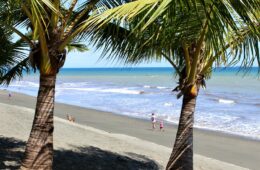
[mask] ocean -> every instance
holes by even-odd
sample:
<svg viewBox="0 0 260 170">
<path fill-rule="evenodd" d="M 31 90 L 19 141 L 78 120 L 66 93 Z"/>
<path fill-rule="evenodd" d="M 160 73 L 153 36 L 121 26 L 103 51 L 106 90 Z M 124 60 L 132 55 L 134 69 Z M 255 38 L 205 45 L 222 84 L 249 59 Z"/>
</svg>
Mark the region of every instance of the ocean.
<svg viewBox="0 0 260 170">
<path fill-rule="evenodd" d="M 58 102 L 106 111 L 138 118 L 150 120 L 151 113 L 155 113 L 157 118 L 174 124 L 178 124 L 182 100 L 176 98 L 176 94 L 171 91 L 176 87 L 178 79 L 174 74 L 173 68 L 63 68 L 58 75 L 56 89 L 56 101 Z M 252 68 L 250 73 L 246 75 L 242 72 L 238 72 L 238 68 L 218 68 L 214 70 L 211 79 L 207 80 L 207 89 L 201 89 L 197 101 L 194 127 L 210 130 L 239 135 L 260 140 L 260 79 L 257 75 L 257 68 Z M 39 83 L 39 74 L 31 74 L 25 76 L 22 80 L 12 82 L 9 87 L 2 87 L 0 88 L 35 96 L 37 95 Z"/>
</svg>

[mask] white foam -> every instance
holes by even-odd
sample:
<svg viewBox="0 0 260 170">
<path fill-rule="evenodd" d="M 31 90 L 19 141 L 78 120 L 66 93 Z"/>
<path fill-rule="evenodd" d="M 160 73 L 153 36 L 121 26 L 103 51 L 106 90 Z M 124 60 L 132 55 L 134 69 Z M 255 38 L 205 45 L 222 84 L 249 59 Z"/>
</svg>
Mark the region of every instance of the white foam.
<svg viewBox="0 0 260 170">
<path fill-rule="evenodd" d="M 218 101 L 219 103 L 230 104 L 234 104 L 236 102 L 232 100 L 223 99 L 219 99 Z"/>
<path fill-rule="evenodd" d="M 168 107 L 173 106 L 173 103 L 169 102 L 165 102 L 167 103 L 164 103 L 164 106 Z"/>
<path fill-rule="evenodd" d="M 10 87 L 39 87 L 39 84 L 37 83 L 32 82 L 28 81 L 16 81 L 12 83 L 11 82 Z"/>
<path fill-rule="evenodd" d="M 65 82 L 67 83 L 61 83 L 57 84 L 57 88 L 79 88 L 88 87 L 92 85 L 88 82 L 83 82 L 69 83 Z"/>
<path fill-rule="evenodd" d="M 100 88 L 83 88 L 77 87 L 79 88 L 75 87 L 59 87 L 55 89 L 60 90 L 69 90 L 84 91 L 99 91 Z"/>
<path fill-rule="evenodd" d="M 64 88 L 59 88 L 57 89 L 64 90 L 70 90 L 85 91 L 101 92 L 108 93 L 113 93 L 128 94 L 141 94 L 144 92 L 142 91 L 134 90 L 130 90 L 126 88 L 113 88 L 109 89 L 95 88 L 77 88 L 68 87 Z"/>
<path fill-rule="evenodd" d="M 210 113 L 204 113 L 201 115 L 202 112 L 197 112 L 197 117 L 195 118 L 195 122 L 194 127 L 201 129 L 217 131 L 230 134 L 236 135 L 253 138 L 254 139 L 260 140 L 260 129 L 257 123 L 247 122 L 245 122 L 240 118 L 236 116 L 225 116 L 224 114 L 220 115 L 214 115 Z M 171 115 L 163 119 L 167 121 L 174 124 L 178 124 L 178 117 L 175 115 Z M 202 115 L 209 115 L 207 117 Z"/>
<path fill-rule="evenodd" d="M 151 86 L 147 85 L 142 86 L 145 88 L 151 88 Z"/>
<path fill-rule="evenodd" d="M 160 89 L 167 89 L 167 87 L 158 86 L 155 88 Z"/>
<path fill-rule="evenodd" d="M 143 93 L 143 91 L 131 90 L 130 90 L 123 88 L 119 88 L 117 89 L 104 89 L 100 91 L 103 92 L 110 92 L 114 93 L 129 94 L 139 94 Z"/>
<path fill-rule="evenodd" d="M 150 88 L 163 89 L 167 89 L 167 87 L 159 86 L 155 86 L 145 85 L 142 87 L 146 88 Z"/>
</svg>

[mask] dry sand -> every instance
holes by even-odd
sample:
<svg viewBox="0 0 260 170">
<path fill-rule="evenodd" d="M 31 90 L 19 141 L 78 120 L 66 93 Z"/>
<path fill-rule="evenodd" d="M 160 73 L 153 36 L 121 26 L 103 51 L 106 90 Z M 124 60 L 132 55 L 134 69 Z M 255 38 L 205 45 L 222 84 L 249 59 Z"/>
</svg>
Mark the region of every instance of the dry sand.
<svg viewBox="0 0 260 170">
<path fill-rule="evenodd" d="M 57 104 L 55 112 L 55 121 L 54 142 L 55 146 L 54 169 L 139 169 L 164 169 L 170 154 L 172 142 L 175 135 L 175 127 L 166 125 L 166 132 L 152 131 L 150 128 L 150 123 L 146 121 L 117 115 L 110 113 L 61 104 Z M 195 169 L 224 169 L 243 169 L 242 166 L 251 169 L 257 169 L 260 161 L 259 155 L 260 151 L 260 142 L 243 138 L 205 131 L 195 130 L 195 153 L 208 153 L 203 156 L 196 154 L 194 159 L 195 165 Z M 35 98 L 20 94 L 14 93 L 12 99 L 8 99 L 6 91 L 0 91 L 0 103 L 7 103 L 5 104 L 0 104 L 0 115 L 1 119 L 0 138 L 0 168 L 17 167 L 23 151 L 25 142 L 28 138 L 34 113 Z M 64 119 L 67 112 L 71 114 L 76 118 L 76 123 L 71 123 Z M 218 159 L 223 161 L 215 160 Z"/>
</svg>

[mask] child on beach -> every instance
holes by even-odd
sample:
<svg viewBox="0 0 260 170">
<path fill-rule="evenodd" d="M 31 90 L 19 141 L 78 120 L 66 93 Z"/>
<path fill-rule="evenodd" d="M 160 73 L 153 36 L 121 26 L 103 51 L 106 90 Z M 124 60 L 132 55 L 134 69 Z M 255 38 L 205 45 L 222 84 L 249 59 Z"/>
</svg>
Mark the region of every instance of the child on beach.
<svg viewBox="0 0 260 170">
<path fill-rule="evenodd" d="M 161 120 L 160 123 L 160 131 L 164 131 L 164 128 L 163 130 L 164 126 L 163 120 Z"/>
<path fill-rule="evenodd" d="M 152 129 L 154 130 L 156 127 L 156 123 L 155 114 L 153 112 L 151 117 L 152 125 Z"/>
</svg>

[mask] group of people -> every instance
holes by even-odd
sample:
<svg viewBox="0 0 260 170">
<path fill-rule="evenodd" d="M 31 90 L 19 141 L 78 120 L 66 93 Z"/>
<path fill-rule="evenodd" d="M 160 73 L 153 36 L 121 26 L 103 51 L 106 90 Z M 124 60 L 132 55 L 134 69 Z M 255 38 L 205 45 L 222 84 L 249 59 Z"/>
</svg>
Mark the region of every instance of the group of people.
<svg viewBox="0 0 260 170">
<path fill-rule="evenodd" d="M 152 113 L 151 118 L 152 125 L 152 129 L 155 130 L 156 128 L 156 123 L 157 121 L 154 113 Z M 160 120 L 159 126 L 160 130 L 160 131 L 164 131 L 164 124 L 163 120 Z"/>
<path fill-rule="evenodd" d="M 68 114 L 67 115 L 67 120 L 71 122 L 75 122 L 75 118 L 72 116 Z"/>
</svg>

